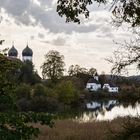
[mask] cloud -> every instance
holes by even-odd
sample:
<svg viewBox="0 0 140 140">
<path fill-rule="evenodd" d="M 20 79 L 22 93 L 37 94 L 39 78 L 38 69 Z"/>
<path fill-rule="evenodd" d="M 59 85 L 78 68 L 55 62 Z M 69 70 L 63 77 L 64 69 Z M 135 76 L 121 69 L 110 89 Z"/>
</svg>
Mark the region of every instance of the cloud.
<svg viewBox="0 0 140 140">
<path fill-rule="evenodd" d="M 39 33 L 38 32 L 38 36 L 40 39 L 44 39 L 45 36 L 43 35 L 45 34 Z"/>
<path fill-rule="evenodd" d="M 7 13 L 15 19 L 16 24 L 23 24 L 27 26 L 31 25 L 33 26 L 40 25 L 45 29 L 51 31 L 49 32 L 57 33 L 64 32 L 68 34 L 71 34 L 73 31 L 81 33 L 95 32 L 98 29 L 103 29 L 100 27 L 105 26 L 102 24 L 109 20 L 105 17 L 104 18 L 104 13 L 103 8 L 99 8 L 103 10 L 101 10 L 93 13 L 92 12 L 91 10 L 91 16 L 88 20 L 86 24 L 83 22 L 79 25 L 72 23 L 65 23 L 65 19 L 58 16 L 57 12 L 56 11 L 56 7 L 54 7 L 54 1 L 50 0 L 6 0 L 0 0 L 1 5 L 0 6 L 5 9 L 6 13 Z M 93 6 L 96 7 L 98 6 Z"/>
<path fill-rule="evenodd" d="M 39 41 L 46 44 L 50 44 L 50 41 Z"/>
<path fill-rule="evenodd" d="M 117 39 L 121 41 L 131 36 L 127 31 L 120 30 L 114 30 L 110 23 L 111 20 L 109 12 L 105 10 L 103 6 L 101 7 L 96 6 L 90 7 L 91 12 L 89 19 L 83 19 L 80 25 L 72 23 L 65 23 L 65 19 L 58 16 L 56 9 L 56 0 L 0 0 L 1 18 L 4 21 L 0 24 L 2 37 L 7 39 L 6 47 L 10 45 L 13 40 L 16 41 L 17 47 L 22 51 L 25 46 L 26 41 L 28 40 L 34 52 L 34 62 L 39 71 L 40 65 L 44 59 L 44 55 L 50 50 L 57 50 L 62 53 L 65 57 L 67 65 L 76 64 L 85 65 L 85 67 L 94 67 L 100 70 L 109 71 L 110 67 L 104 67 L 105 63 L 103 59 L 110 55 L 113 51 L 114 47 L 114 44 L 112 40 Z"/>
<path fill-rule="evenodd" d="M 24 15 L 24 13 L 28 8 L 30 4 L 30 0 L 21 0 L 23 1 L 16 0 L 12 1 L 14 0 L 3 0 L 5 1 L 1 0 L 0 1 L 1 7 L 3 7 L 7 12 L 8 13 L 15 16 L 16 17 L 21 16 L 23 13 Z"/>
<path fill-rule="evenodd" d="M 64 46 L 66 42 L 66 39 L 61 37 L 59 37 L 55 39 L 52 41 L 52 45 L 53 44 L 57 46 Z"/>
<path fill-rule="evenodd" d="M 35 38 L 32 34 L 30 37 L 31 40 L 34 40 Z"/>
</svg>

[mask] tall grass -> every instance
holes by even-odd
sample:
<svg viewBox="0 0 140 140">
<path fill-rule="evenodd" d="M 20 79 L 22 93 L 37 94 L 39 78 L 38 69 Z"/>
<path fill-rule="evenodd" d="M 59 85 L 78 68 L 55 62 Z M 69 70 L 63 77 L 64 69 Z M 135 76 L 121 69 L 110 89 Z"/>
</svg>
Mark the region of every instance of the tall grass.
<svg viewBox="0 0 140 140">
<path fill-rule="evenodd" d="M 34 124 L 35 128 L 36 126 L 39 127 L 41 130 L 41 132 L 38 138 L 33 138 L 36 140 L 108 140 L 110 137 L 110 132 L 109 130 L 117 131 L 122 129 L 121 124 L 123 123 L 124 119 L 119 118 L 112 121 L 93 122 L 81 123 L 75 122 L 77 121 L 69 120 L 56 120 L 55 122 L 55 126 L 54 128 L 50 128 L 45 126 L 42 126 L 38 124 Z"/>
<path fill-rule="evenodd" d="M 140 117 L 132 117 L 134 118 L 130 117 L 127 117 L 124 122 L 123 122 L 121 126 L 122 126 L 122 129 L 116 131 L 112 130 L 114 131 L 111 130 L 110 132 L 114 132 L 111 134 L 111 139 L 114 140 L 140 140 Z"/>
</svg>

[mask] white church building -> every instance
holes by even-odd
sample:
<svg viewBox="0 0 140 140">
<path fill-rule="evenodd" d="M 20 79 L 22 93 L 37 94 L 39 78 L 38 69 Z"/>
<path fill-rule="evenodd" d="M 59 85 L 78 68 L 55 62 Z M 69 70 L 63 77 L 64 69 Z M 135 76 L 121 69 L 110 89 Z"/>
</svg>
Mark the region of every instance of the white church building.
<svg viewBox="0 0 140 140">
<path fill-rule="evenodd" d="M 32 49 L 29 48 L 28 45 L 23 49 L 22 54 L 22 60 L 23 62 L 28 61 L 32 61 L 33 53 Z M 17 58 L 18 56 L 18 52 L 16 48 L 15 49 L 14 45 L 9 49 L 8 53 L 8 57 L 11 58 Z"/>
<path fill-rule="evenodd" d="M 86 88 L 87 89 L 91 91 L 96 91 L 100 89 L 101 89 L 101 84 L 99 83 L 98 74 L 96 73 L 93 77 L 89 79 L 87 83 Z"/>
<path fill-rule="evenodd" d="M 89 79 L 86 85 L 86 89 L 88 89 L 90 91 L 98 91 L 99 89 L 103 89 L 103 90 L 107 89 L 109 91 L 107 92 L 118 93 L 118 87 L 111 83 L 104 83 L 102 88 L 101 85 L 99 81 L 98 75 L 96 72 L 95 75 L 91 78 Z"/>
<path fill-rule="evenodd" d="M 116 92 L 114 93 L 118 92 L 118 87 L 111 83 L 109 84 L 110 83 L 106 83 L 103 85 L 103 89 L 106 89 L 110 92 Z"/>
</svg>

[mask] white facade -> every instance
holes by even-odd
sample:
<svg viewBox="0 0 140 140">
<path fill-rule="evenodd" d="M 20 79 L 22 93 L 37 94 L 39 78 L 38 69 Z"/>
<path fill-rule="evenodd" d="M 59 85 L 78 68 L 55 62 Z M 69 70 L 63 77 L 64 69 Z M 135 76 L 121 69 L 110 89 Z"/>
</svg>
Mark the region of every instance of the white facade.
<svg viewBox="0 0 140 140">
<path fill-rule="evenodd" d="M 90 90 L 91 91 L 99 91 L 97 90 L 101 89 L 101 85 L 98 80 L 98 76 L 96 72 L 96 75 L 89 79 L 88 83 L 87 81 L 86 89 Z"/>
<path fill-rule="evenodd" d="M 8 56 L 11 58 L 17 58 L 17 56 Z"/>
<path fill-rule="evenodd" d="M 107 83 L 106 82 L 103 86 L 103 89 L 107 89 L 109 91 L 107 92 L 112 92 L 117 93 L 118 91 L 118 87 L 116 86 L 111 86 Z"/>
<path fill-rule="evenodd" d="M 28 61 L 26 60 L 31 61 L 32 61 L 32 56 L 23 56 L 22 59 L 23 62 Z"/>
<path fill-rule="evenodd" d="M 99 79 L 97 75 L 93 77 L 95 78 L 93 79 L 96 79 L 98 82 Z"/>
<path fill-rule="evenodd" d="M 86 88 L 90 90 L 91 91 L 98 91 L 96 90 L 101 89 L 101 84 L 91 83 L 87 83 Z"/>
</svg>

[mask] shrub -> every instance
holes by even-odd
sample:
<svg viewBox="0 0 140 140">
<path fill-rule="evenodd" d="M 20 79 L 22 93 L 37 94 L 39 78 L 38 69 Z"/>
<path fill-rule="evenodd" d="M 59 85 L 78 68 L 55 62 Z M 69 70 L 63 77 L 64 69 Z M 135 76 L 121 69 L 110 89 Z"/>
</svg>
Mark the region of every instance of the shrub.
<svg viewBox="0 0 140 140">
<path fill-rule="evenodd" d="M 41 84 L 36 84 L 33 89 L 33 97 L 40 96 L 45 96 L 46 92 L 45 94 L 46 90 L 45 92 L 45 86 Z"/>
<path fill-rule="evenodd" d="M 133 117 L 127 117 L 123 123 L 122 125 L 122 129 L 121 129 L 117 131 L 111 131 L 111 139 L 114 140 L 139 140 L 140 138 L 140 117 L 137 118 Z"/>
<path fill-rule="evenodd" d="M 74 87 L 74 86 L 71 81 L 65 81 L 67 82 L 63 81 L 61 83 L 57 85 L 56 90 L 56 92 L 58 96 L 58 100 L 66 105 L 70 105 L 77 100 L 78 100 L 78 93 Z"/>
<path fill-rule="evenodd" d="M 31 89 L 29 85 L 25 84 L 23 84 L 17 87 L 15 92 L 17 99 L 25 98 L 29 99 L 30 97 L 30 89 Z"/>
</svg>

